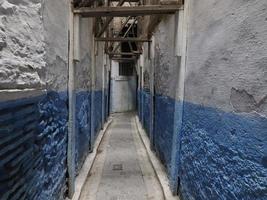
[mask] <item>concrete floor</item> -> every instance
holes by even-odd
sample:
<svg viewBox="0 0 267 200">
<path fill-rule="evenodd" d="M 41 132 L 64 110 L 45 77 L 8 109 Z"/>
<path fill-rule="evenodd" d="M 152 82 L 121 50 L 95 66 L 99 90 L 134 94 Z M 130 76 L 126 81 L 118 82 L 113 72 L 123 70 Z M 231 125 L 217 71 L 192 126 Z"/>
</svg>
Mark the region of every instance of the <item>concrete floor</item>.
<svg viewBox="0 0 267 200">
<path fill-rule="evenodd" d="M 160 184 L 155 174 L 145 150 L 145 148 L 138 134 L 134 118 L 134 114 L 128 113 L 123 114 L 117 114 L 113 116 L 113 121 L 106 133 L 101 143 L 94 163 L 81 193 L 80 200 L 163 200 L 163 192 Z"/>
</svg>

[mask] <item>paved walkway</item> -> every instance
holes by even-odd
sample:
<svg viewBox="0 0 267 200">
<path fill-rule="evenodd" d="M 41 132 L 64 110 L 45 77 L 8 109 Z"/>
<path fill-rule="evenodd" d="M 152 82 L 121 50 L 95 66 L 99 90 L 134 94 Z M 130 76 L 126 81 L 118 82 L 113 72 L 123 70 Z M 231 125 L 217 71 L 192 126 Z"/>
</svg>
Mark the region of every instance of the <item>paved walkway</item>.
<svg viewBox="0 0 267 200">
<path fill-rule="evenodd" d="M 150 163 L 144 147 L 139 137 L 136 126 L 133 114 L 127 113 L 123 114 L 117 114 L 113 116 L 113 121 L 106 133 L 100 145 L 96 159 L 82 191 L 80 200 L 163 200 L 163 192 Z"/>
</svg>

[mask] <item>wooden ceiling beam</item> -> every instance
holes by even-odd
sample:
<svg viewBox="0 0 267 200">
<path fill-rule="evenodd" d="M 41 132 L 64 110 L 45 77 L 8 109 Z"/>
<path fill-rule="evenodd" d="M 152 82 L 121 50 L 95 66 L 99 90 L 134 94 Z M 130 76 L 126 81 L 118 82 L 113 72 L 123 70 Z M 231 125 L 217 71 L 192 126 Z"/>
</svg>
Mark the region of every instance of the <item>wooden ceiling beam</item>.
<svg viewBox="0 0 267 200">
<path fill-rule="evenodd" d="M 121 27 L 121 28 L 118 33 L 117 33 L 115 37 L 119 37 L 119 36 L 128 23 L 132 17 L 130 15 L 126 20 Z M 110 47 L 112 47 L 114 43 L 115 42 L 111 42 Z"/>
<path fill-rule="evenodd" d="M 150 42 L 152 41 L 148 39 L 138 38 L 129 37 L 125 38 L 122 37 L 114 38 L 99 37 L 95 38 L 96 41 L 109 42 Z"/>
<path fill-rule="evenodd" d="M 143 6 L 123 7 L 106 7 L 86 8 L 80 8 L 74 9 L 74 14 L 78 14 L 82 16 L 83 17 L 105 17 L 109 16 L 114 17 L 118 17 L 137 16 L 154 15 L 161 14 L 159 15 L 166 14 L 173 14 L 178 11 L 180 6 L 178 5 L 152 5 L 148 6 Z"/>
<path fill-rule="evenodd" d="M 125 0 L 125 2 L 139 2 L 139 0 Z M 112 2 L 118 2 L 120 0 L 109 0 Z"/>
<path fill-rule="evenodd" d="M 131 30 L 133 26 L 137 21 L 136 17 L 135 19 L 128 28 L 126 32 L 124 33 L 123 38 L 125 38 L 128 34 L 130 30 Z M 113 51 L 114 52 L 115 52 L 119 49 L 120 45 L 120 44 L 121 43 L 117 44 Z"/>
<path fill-rule="evenodd" d="M 118 53 L 111 52 L 107 52 L 108 55 L 117 56 L 133 56 L 140 55 L 143 53 L 139 52 L 116 52 Z"/>
<path fill-rule="evenodd" d="M 137 57 L 133 58 L 124 58 L 120 57 L 122 58 L 115 57 L 111 57 L 112 60 L 121 61 L 136 61 L 137 59 Z"/>
<path fill-rule="evenodd" d="M 105 22 L 105 23 L 97 35 L 97 37 L 101 37 L 102 35 L 106 30 L 111 22 L 112 22 L 113 18 L 114 17 L 108 17 Z M 118 7 L 122 6 L 125 2 L 127 0 L 119 0 L 119 2 L 117 6 Z"/>
</svg>

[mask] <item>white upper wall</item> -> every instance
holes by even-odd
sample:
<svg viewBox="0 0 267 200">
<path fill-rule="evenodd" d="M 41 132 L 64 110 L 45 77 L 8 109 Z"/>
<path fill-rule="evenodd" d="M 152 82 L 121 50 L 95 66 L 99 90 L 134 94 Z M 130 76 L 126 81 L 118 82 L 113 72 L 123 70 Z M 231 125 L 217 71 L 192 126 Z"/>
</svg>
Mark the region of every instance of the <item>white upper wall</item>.
<svg viewBox="0 0 267 200">
<path fill-rule="evenodd" d="M 222 1 L 218 0 L 210 0 L 196 1 L 190 0 L 190 6 L 189 8 L 190 16 L 188 35 L 188 54 L 186 70 L 185 95 L 187 101 L 197 104 L 220 108 L 227 111 L 248 112 L 256 111 L 262 114 L 267 114 L 267 40 L 267 5 L 265 0 L 246 1 L 240 0 L 226 0 Z"/>
</svg>

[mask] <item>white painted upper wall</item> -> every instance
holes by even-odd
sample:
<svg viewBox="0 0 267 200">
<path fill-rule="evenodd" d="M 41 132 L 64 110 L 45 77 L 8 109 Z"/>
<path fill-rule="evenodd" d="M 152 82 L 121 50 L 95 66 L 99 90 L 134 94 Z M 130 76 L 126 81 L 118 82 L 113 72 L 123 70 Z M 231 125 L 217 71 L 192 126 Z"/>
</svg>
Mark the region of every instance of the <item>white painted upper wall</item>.
<svg viewBox="0 0 267 200">
<path fill-rule="evenodd" d="M 267 114 L 267 30 L 267 2 L 264 0 L 246 1 L 240 0 L 226 0 L 222 1 L 218 0 L 210 0 L 196 1 L 190 0 L 189 11 L 188 49 L 188 58 L 187 56 L 185 91 L 186 101 L 198 104 L 219 108 L 226 111 L 247 112 L 251 112 L 255 111 L 261 114 Z"/>
<path fill-rule="evenodd" d="M 45 65 L 45 46 L 44 29 L 41 15 L 42 7 L 41 3 L 34 1 L 15 1 L 1 0 L 0 3 L 0 90 L 9 89 L 31 89 L 36 88 L 40 89 L 45 87 L 44 73 Z"/>
<path fill-rule="evenodd" d="M 44 28 L 45 46 L 45 82 L 47 90 L 67 91 L 68 77 L 68 47 L 69 13 L 69 2 L 65 0 L 46 0 L 42 2 L 42 19 Z M 32 31 L 33 35 L 36 32 Z"/>
</svg>

